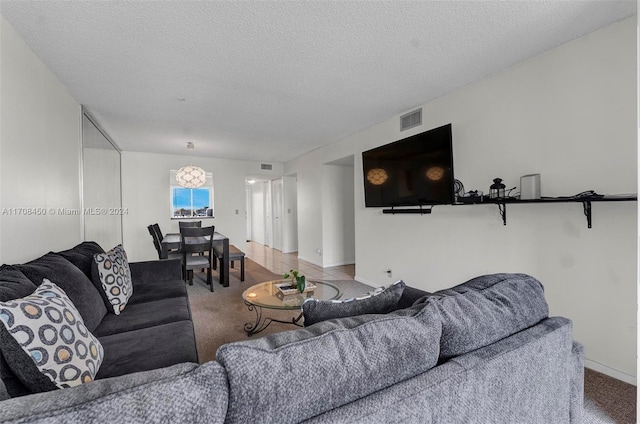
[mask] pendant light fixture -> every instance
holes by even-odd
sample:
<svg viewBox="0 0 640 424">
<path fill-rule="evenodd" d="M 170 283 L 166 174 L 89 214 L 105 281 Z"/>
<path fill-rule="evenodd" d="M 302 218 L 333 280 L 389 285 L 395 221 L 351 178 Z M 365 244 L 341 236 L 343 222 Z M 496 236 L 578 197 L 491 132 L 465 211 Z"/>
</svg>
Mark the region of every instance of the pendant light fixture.
<svg viewBox="0 0 640 424">
<path fill-rule="evenodd" d="M 201 168 L 196 166 L 189 165 L 180 168 L 176 173 L 176 178 L 177 184 L 183 187 L 188 188 L 198 188 L 203 186 L 206 182 L 206 175 L 205 171 Z M 191 142 L 187 142 L 187 150 L 193 150 L 195 145 Z"/>
</svg>

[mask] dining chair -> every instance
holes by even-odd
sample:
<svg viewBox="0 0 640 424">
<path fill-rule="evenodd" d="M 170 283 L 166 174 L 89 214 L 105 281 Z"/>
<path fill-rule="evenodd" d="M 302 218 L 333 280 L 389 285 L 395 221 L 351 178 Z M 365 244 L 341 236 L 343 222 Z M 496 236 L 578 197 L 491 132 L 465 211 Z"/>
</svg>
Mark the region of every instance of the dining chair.
<svg viewBox="0 0 640 424">
<path fill-rule="evenodd" d="M 162 240 L 164 236 L 163 235 L 160 228 L 158 223 L 156 223 L 152 225 L 154 230 L 155 231 L 157 236 L 160 239 L 158 240 Z"/>
<path fill-rule="evenodd" d="M 153 243 L 156 250 L 158 254 L 159 259 L 162 259 L 162 249 L 154 228 L 154 224 L 152 224 L 147 227 L 150 234 L 153 240 Z"/>
<path fill-rule="evenodd" d="M 195 227 L 180 227 L 182 262 L 185 282 L 188 281 L 189 285 L 193 285 L 193 269 L 207 269 L 207 283 L 213 293 L 212 266 L 212 260 L 213 256 L 212 252 L 213 242 L 214 226 L 201 228 Z"/>
<path fill-rule="evenodd" d="M 159 259 L 163 259 L 162 254 L 162 248 L 161 243 L 162 237 L 159 237 L 154 227 L 155 224 L 147 227 L 149 232 L 152 237 L 154 245 L 158 253 Z M 169 251 L 166 259 L 182 259 L 181 254 L 176 250 L 172 251 Z"/>
<path fill-rule="evenodd" d="M 179 221 L 179 228 L 193 228 L 195 227 L 200 228 L 201 226 L 202 221 Z"/>
</svg>

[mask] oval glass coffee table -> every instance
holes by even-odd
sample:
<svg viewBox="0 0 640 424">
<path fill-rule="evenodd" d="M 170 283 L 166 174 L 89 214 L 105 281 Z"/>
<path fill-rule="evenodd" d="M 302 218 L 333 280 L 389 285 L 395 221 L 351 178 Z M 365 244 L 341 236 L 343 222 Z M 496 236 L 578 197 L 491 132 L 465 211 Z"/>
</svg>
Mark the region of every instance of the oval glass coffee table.
<svg viewBox="0 0 640 424">
<path fill-rule="evenodd" d="M 341 295 L 341 291 L 334 285 L 326 282 L 309 280 L 308 282 L 316 286 L 312 291 L 306 291 L 303 293 L 285 294 L 277 287 L 289 283 L 289 280 L 274 280 L 261 283 L 250 287 L 244 291 L 242 295 L 244 302 L 248 307 L 250 311 L 255 311 L 256 315 L 256 319 L 255 323 L 246 323 L 243 328 L 249 337 L 266 329 L 273 321 L 301 326 L 299 322 L 302 317 L 302 313 L 288 321 L 271 318 L 263 316 L 263 308 L 278 310 L 300 310 L 302 304 L 306 299 L 311 298 L 322 300 L 331 300 L 338 299 Z"/>
</svg>

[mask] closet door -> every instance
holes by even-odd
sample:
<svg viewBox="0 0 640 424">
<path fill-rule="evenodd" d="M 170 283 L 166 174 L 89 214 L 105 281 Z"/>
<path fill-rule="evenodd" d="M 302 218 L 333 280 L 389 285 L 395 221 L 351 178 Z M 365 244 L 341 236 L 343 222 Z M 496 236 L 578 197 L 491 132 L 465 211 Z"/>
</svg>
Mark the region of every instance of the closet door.
<svg viewBox="0 0 640 424">
<path fill-rule="evenodd" d="M 122 216 L 127 211 L 122 209 L 121 190 L 121 173 L 120 152 L 105 134 L 94 123 L 91 117 L 83 112 L 82 133 L 82 214 L 84 234 L 84 240 L 96 242 L 107 251 L 122 242 Z"/>
</svg>

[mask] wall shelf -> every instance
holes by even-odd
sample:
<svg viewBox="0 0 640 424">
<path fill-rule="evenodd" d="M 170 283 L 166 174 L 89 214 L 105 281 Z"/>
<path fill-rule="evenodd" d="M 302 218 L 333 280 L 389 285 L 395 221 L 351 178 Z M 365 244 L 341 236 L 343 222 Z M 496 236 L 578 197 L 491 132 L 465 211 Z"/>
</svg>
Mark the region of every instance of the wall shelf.
<svg viewBox="0 0 640 424">
<path fill-rule="evenodd" d="M 464 202 L 455 203 L 454 206 L 478 205 L 489 204 L 497 205 L 504 226 L 507 222 L 507 204 L 562 203 L 581 203 L 583 207 L 583 211 L 587 221 L 587 227 L 592 229 L 592 202 L 612 202 L 637 201 L 637 194 L 632 195 L 604 195 L 561 197 L 545 197 L 538 199 L 524 200 L 513 198 L 490 199 L 486 197 L 475 199 L 465 198 Z M 421 205 L 419 209 L 400 209 L 392 208 L 383 210 L 383 214 L 430 214 L 433 206 L 429 209 L 425 209 Z"/>
</svg>

